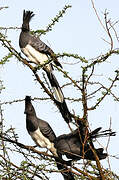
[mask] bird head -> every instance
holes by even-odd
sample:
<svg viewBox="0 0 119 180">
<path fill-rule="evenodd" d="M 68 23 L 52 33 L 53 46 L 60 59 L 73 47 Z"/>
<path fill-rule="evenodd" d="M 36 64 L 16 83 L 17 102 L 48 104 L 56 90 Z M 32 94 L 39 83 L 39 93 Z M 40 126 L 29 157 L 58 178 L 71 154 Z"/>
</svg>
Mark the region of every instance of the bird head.
<svg viewBox="0 0 119 180">
<path fill-rule="evenodd" d="M 32 115 L 33 114 L 34 115 L 35 113 L 36 115 L 35 110 L 31 102 L 31 97 L 30 96 L 26 96 L 25 99 L 25 109 L 24 114 Z"/>
<path fill-rule="evenodd" d="M 32 11 L 25 11 L 24 9 L 23 14 L 23 18 L 22 31 L 26 31 L 26 32 L 30 30 L 29 25 L 30 20 L 31 20 L 34 15 Z"/>
</svg>

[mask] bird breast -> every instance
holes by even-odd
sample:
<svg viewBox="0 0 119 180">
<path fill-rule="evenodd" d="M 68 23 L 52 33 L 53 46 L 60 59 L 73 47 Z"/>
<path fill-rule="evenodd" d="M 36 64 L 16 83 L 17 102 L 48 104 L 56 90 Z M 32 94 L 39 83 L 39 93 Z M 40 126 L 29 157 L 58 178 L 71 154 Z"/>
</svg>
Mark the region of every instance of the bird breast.
<svg viewBox="0 0 119 180">
<path fill-rule="evenodd" d="M 34 132 L 30 132 L 30 134 L 32 138 L 35 142 L 36 144 L 43 148 L 50 148 L 51 144 L 51 141 L 50 143 L 49 139 L 46 138 L 41 132 L 39 128 L 35 131 Z"/>
<path fill-rule="evenodd" d="M 39 128 L 37 130 L 33 132 L 29 132 L 29 133 L 34 141 L 37 145 L 43 148 L 47 148 L 48 149 L 56 156 L 57 156 L 56 150 L 54 146 L 54 143 L 50 142 L 48 138 L 45 137 L 42 133 Z"/>
<path fill-rule="evenodd" d="M 35 50 L 35 48 L 34 48 L 30 45 L 29 44 L 24 47 L 26 48 L 21 48 L 22 52 L 27 56 L 30 61 L 36 64 L 40 64 L 41 65 L 45 64 L 48 60 L 48 58 L 46 54 L 42 53 L 38 52 L 40 51 Z"/>
</svg>

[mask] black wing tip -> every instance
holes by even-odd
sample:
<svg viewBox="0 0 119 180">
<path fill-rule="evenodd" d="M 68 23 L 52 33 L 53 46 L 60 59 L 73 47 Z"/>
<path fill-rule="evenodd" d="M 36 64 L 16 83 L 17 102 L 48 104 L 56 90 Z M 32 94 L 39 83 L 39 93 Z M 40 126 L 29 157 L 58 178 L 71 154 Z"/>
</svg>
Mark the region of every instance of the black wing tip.
<svg viewBox="0 0 119 180">
<path fill-rule="evenodd" d="M 103 152 L 105 150 L 102 148 L 97 148 L 99 149 L 95 149 L 96 155 L 98 156 L 99 160 L 103 160 L 103 159 L 107 158 L 108 154 Z M 91 149 L 91 153 L 89 157 L 89 154 L 88 157 L 85 159 L 87 159 L 91 160 L 96 161 L 96 157 L 94 153 L 93 153 Z"/>
<path fill-rule="evenodd" d="M 63 67 L 58 60 L 55 60 L 54 63 L 61 68 L 63 68 Z"/>
<path fill-rule="evenodd" d="M 99 155 L 99 160 L 103 160 L 103 159 L 107 158 L 108 154 L 106 153 L 102 153 L 104 152 L 100 153 L 99 153 L 98 157 Z M 104 149 L 103 148 L 103 150 L 104 150 Z"/>
<path fill-rule="evenodd" d="M 108 154 L 106 153 L 102 153 L 104 154 L 97 155 L 99 156 L 99 160 L 103 160 L 103 159 L 107 158 Z"/>
<path fill-rule="evenodd" d="M 99 160 L 101 160 L 105 159 L 108 155 L 107 153 L 103 153 L 104 149 L 103 148 L 100 148 L 96 149 L 96 152 L 99 158 Z"/>
</svg>

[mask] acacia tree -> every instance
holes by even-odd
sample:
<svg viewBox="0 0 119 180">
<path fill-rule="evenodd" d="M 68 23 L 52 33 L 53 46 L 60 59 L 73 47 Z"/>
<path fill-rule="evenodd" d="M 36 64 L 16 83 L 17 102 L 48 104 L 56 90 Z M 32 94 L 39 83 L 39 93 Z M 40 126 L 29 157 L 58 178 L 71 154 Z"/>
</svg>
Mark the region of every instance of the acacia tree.
<svg viewBox="0 0 119 180">
<path fill-rule="evenodd" d="M 113 59 L 113 54 L 118 56 L 119 52 L 119 48 L 114 48 L 114 39 L 111 32 L 114 32 L 116 40 L 118 41 L 118 36 L 115 29 L 115 24 L 117 23 L 112 23 L 108 17 L 108 13 L 105 11 L 104 15 L 105 23 L 103 26 L 100 19 L 93 4 L 93 7 L 95 11 L 99 21 L 105 30 L 109 38 L 110 49 L 104 54 L 98 56 L 89 60 L 77 54 L 64 53 L 60 53 L 56 54 L 57 57 L 65 59 L 65 57 L 74 59 L 79 61 L 71 66 L 78 66 L 81 70 L 78 80 L 74 79 L 70 74 L 63 69 L 53 66 L 57 71 L 63 75 L 64 80 L 64 84 L 62 85 L 62 89 L 68 88 L 77 93 L 75 97 L 72 93 L 70 97 L 65 97 L 68 103 L 71 102 L 74 104 L 74 107 L 78 105 L 82 107 L 82 111 L 78 113 L 74 109 L 72 113 L 73 123 L 76 127 L 79 121 L 83 123 L 88 129 L 90 131 L 88 116 L 89 112 L 94 110 L 98 108 L 101 104 L 107 97 L 113 97 L 114 101 L 119 101 L 119 98 L 115 92 L 118 90 L 119 70 L 115 68 L 114 76 L 107 79 L 108 83 L 103 83 L 97 78 L 95 78 L 95 74 L 100 66 L 106 62 L 107 62 L 109 58 Z M 34 146 L 30 146 L 19 142 L 18 137 L 20 135 L 16 134 L 15 126 L 7 129 L 3 129 L 6 125 L 3 110 L 6 105 L 8 109 L 11 103 L 16 103 L 25 101 L 23 99 L 19 100 L 15 100 L 7 102 L 1 102 L 0 111 L 1 118 L 0 125 L 1 128 L 0 133 L 0 140 L 1 144 L 0 155 L 0 179 L 49 179 L 49 173 L 58 172 L 53 156 L 48 153 L 43 151 L 35 148 Z M 36 97 L 32 98 L 32 100 L 43 101 L 52 101 L 54 105 L 58 107 L 50 89 L 50 87 L 44 74 L 43 73 L 43 77 L 39 76 L 39 71 L 43 68 L 40 66 L 35 66 L 29 63 L 16 49 L 12 44 L 11 40 L 6 35 L 6 30 L 13 29 L 21 29 L 17 27 L 1 27 L 0 37 L 1 47 L 1 51 L 6 48 L 6 53 L 5 57 L 1 58 L 0 64 L 3 65 L 14 57 L 18 60 L 18 63 L 23 63 L 27 67 L 28 67 L 33 75 L 34 80 L 38 82 L 44 93 L 44 98 Z M 119 179 L 118 176 L 108 169 L 104 169 L 96 155 L 96 164 L 89 161 L 84 160 L 80 162 L 74 162 L 71 167 L 67 167 L 67 170 L 71 171 L 74 175 L 76 179 L 93 179 L 91 180 L 100 179 Z M 46 28 L 45 30 L 40 30 L 32 31 L 35 35 L 41 36 L 48 33 L 66 12 L 66 10 L 72 7 L 68 5 L 64 7 Z M 22 158 L 21 164 L 17 165 L 19 164 L 11 159 L 11 152 L 14 153 L 14 157 L 20 155 Z M 4 83 L 0 79 L 0 91 L 1 95 L 4 88 Z M 108 146 L 110 141 L 110 137 L 108 140 L 107 147 L 104 148 L 108 151 Z M 1 10 L 7 7 L 0 7 Z M 53 61 L 50 58 L 49 61 Z M 111 129 L 111 123 L 110 126 Z"/>
</svg>

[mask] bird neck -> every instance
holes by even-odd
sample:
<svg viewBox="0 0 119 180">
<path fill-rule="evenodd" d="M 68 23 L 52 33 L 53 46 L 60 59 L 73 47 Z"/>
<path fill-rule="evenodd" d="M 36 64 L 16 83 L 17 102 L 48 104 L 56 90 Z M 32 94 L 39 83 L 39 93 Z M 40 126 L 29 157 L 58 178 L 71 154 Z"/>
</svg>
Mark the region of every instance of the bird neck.
<svg viewBox="0 0 119 180">
<path fill-rule="evenodd" d="M 32 132 L 38 129 L 38 122 L 37 117 L 33 115 L 28 115 L 27 113 L 26 118 L 26 126 L 28 131 Z"/>
<path fill-rule="evenodd" d="M 30 31 L 29 24 L 30 23 L 23 23 L 22 26 L 22 32 L 29 32 Z"/>
</svg>

